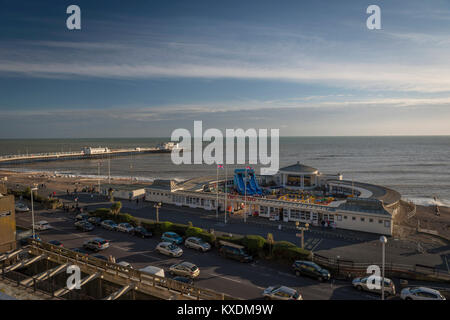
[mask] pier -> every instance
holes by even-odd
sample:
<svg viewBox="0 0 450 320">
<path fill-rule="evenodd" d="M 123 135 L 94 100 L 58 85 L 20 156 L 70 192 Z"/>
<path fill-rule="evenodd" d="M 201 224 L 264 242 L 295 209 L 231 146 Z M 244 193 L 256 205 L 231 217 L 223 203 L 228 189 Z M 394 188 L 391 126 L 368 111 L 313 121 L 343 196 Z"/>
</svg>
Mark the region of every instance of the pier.
<svg viewBox="0 0 450 320">
<path fill-rule="evenodd" d="M 90 159 L 107 158 L 111 158 L 123 156 L 144 154 L 153 153 L 171 153 L 172 148 L 149 147 L 145 148 L 112 149 L 104 148 L 103 147 L 101 152 L 92 152 L 88 151 L 101 148 L 85 148 L 81 151 L 69 152 L 63 152 L 41 153 L 29 154 L 7 155 L 0 156 L 0 165 L 6 165 L 27 163 L 38 162 L 51 161 L 74 160 Z"/>
</svg>

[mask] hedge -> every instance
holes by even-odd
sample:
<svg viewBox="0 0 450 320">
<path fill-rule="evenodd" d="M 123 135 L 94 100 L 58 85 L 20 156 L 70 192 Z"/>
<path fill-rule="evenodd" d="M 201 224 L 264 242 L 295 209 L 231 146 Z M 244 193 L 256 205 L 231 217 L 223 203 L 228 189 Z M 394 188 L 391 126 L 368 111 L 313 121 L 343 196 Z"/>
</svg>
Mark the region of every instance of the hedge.
<svg viewBox="0 0 450 320">
<path fill-rule="evenodd" d="M 57 208 L 62 207 L 62 204 L 59 199 L 49 199 L 38 194 L 34 194 L 33 197 L 33 201 L 34 201 L 41 204 L 46 208 L 56 209 Z M 8 190 L 8 193 L 14 195 L 15 197 L 19 197 L 21 196 L 26 199 L 31 200 L 31 189 L 28 187 L 25 191 Z"/>
</svg>

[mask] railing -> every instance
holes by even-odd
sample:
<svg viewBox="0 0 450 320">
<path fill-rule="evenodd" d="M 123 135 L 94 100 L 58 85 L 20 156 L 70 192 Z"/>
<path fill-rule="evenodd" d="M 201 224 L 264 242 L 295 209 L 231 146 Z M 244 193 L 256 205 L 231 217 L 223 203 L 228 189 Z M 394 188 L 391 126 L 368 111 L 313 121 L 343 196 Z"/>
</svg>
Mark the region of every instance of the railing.
<svg viewBox="0 0 450 320">
<path fill-rule="evenodd" d="M 411 265 L 392 263 L 385 263 L 385 271 L 388 276 L 402 277 L 415 279 L 419 279 L 425 277 L 429 279 L 448 281 L 450 281 L 450 272 L 446 270 L 419 264 Z M 381 262 L 367 263 L 359 263 L 349 260 L 334 259 L 323 256 L 317 254 L 313 254 L 313 258 L 312 260 L 318 264 L 331 269 L 337 274 L 348 278 L 349 277 L 367 275 L 367 268 L 372 265 L 376 265 L 381 268 Z"/>
<path fill-rule="evenodd" d="M 93 272 L 102 272 L 106 275 L 112 276 L 121 283 L 128 283 L 131 281 L 137 283 L 139 288 L 144 289 L 160 289 L 172 291 L 184 296 L 189 299 L 224 300 L 235 300 L 236 298 L 211 290 L 189 285 L 170 279 L 156 276 L 110 262 L 80 254 L 67 249 L 31 239 L 30 241 L 32 254 L 40 254 L 45 253 L 59 263 L 71 263 L 77 265 Z"/>
</svg>

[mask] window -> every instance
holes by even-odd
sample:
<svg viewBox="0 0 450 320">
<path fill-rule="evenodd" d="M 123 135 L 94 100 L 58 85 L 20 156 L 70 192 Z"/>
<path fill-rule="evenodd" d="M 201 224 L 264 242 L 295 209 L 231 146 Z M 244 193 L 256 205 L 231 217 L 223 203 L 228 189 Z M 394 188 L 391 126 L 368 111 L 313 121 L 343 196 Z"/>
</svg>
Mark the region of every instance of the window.
<svg viewBox="0 0 450 320">
<path fill-rule="evenodd" d="M 353 222 L 355 220 L 357 219 L 354 217 L 352 217 Z"/>
<path fill-rule="evenodd" d="M 378 220 L 379 223 L 382 223 L 382 220 Z"/>
<path fill-rule="evenodd" d="M 384 222 L 384 226 L 386 227 L 390 227 L 390 221 L 389 220 L 385 220 Z"/>
<path fill-rule="evenodd" d="M 370 217 L 369 222 L 371 222 L 372 224 L 373 220 L 372 217 L 371 219 Z"/>
<path fill-rule="evenodd" d="M 361 217 L 360 219 L 363 223 L 365 220 L 365 218 Z"/>
<path fill-rule="evenodd" d="M 337 221 L 342 221 L 342 216 L 341 215 L 337 215 Z"/>
<path fill-rule="evenodd" d="M 344 216 L 344 219 L 347 219 L 347 216 Z"/>
</svg>

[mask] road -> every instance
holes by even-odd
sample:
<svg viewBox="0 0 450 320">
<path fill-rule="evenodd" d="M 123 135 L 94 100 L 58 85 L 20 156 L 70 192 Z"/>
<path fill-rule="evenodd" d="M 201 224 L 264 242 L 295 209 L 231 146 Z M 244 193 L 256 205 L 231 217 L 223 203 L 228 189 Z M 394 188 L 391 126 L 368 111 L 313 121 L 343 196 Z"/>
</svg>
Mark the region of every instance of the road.
<svg viewBox="0 0 450 320">
<path fill-rule="evenodd" d="M 206 253 L 202 253 L 182 247 L 185 253 L 179 258 L 172 258 L 164 256 L 153 250 L 159 242 L 159 238 L 143 239 L 137 238 L 128 234 L 107 230 L 97 227 L 92 232 L 80 232 L 74 228 L 74 214 L 60 211 L 50 213 L 45 210 L 35 210 L 35 221 L 46 220 L 52 225 L 52 229 L 38 232 L 43 241 L 58 240 L 62 242 L 66 248 L 80 248 L 85 240 L 98 236 L 110 240 L 111 247 L 99 254 L 107 256 L 111 255 L 115 257 L 117 262 L 124 261 L 130 262 L 134 268 L 140 268 L 150 265 L 161 267 L 167 270 L 171 264 L 183 261 L 189 261 L 199 266 L 201 273 L 199 278 L 195 280 L 196 285 L 228 294 L 240 299 L 260 299 L 263 288 L 273 285 L 285 285 L 298 289 L 303 296 L 305 300 L 321 300 L 336 299 L 355 300 L 368 299 L 372 300 L 379 299 L 379 296 L 355 290 L 349 282 L 337 281 L 321 283 L 312 279 L 294 276 L 287 266 L 273 266 L 261 260 L 251 264 L 244 264 L 220 257 L 215 249 Z M 16 213 L 18 226 L 31 227 L 31 213 Z"/>
</svg>

